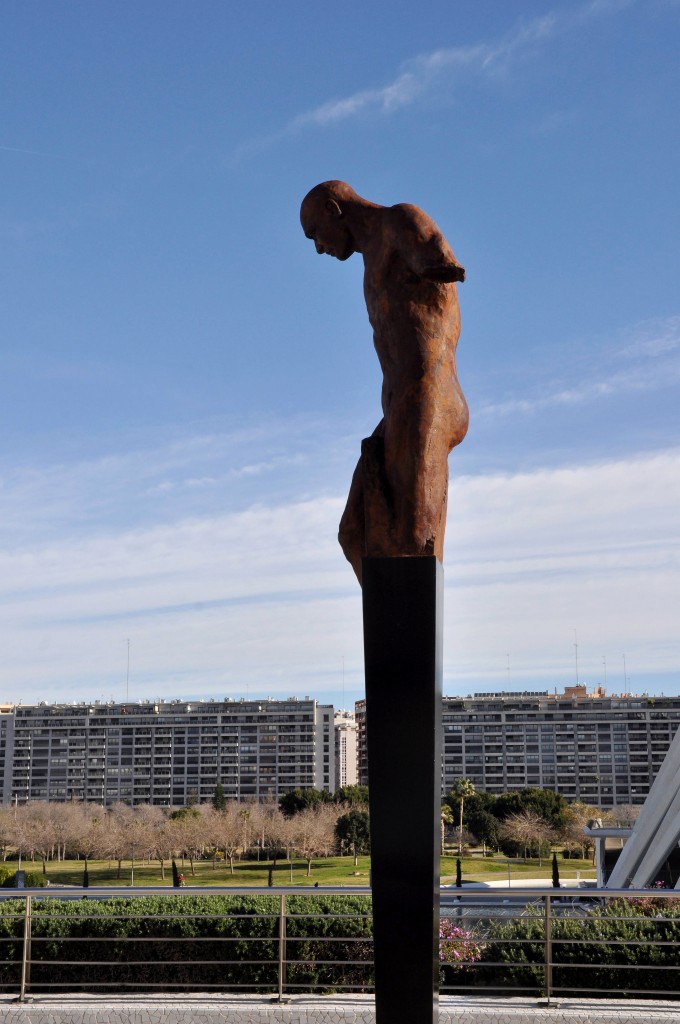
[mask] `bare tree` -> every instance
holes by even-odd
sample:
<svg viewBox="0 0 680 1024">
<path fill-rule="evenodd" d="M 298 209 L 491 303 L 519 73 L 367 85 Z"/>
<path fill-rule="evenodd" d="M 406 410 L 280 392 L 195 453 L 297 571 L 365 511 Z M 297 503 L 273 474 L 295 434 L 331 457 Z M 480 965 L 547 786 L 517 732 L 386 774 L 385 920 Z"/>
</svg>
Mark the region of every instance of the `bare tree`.
<svg viewBox="0 0 680 1024">
<path fill-rule="evenodd" d="M 35 858 L 36 854 L 41 857 L 43 875 L 46 875 L 46 864 L 56 843 L 55 816 L 54 805 L 43 801 L 32 801 L 20 808 L 23 830 L 23 836 L 25 848 Z"/>
<path fill-rule="evenodd" d="M 104 815 L 104 809 L 95 805 L 84 805 L 80 803 L 70 802 L 68 803 L 55 803 L 50 805 L 53 810 L 54 833 L 56 842 L 57 860 L 65 859 L 67 850 L 73 847 L 75 838 L 79 833 L 81 820 L 86 806 L 88 817 L 92 811 L 98 812 L 100 816 Z"/>
<path fill-rule="evenodd" d="M 168 822 L 164 811 L 161 807 L 145 804 L 136 808 L 136 816 L 139 821 L 138 831 L 144 836 L 140 844 L 147 854 L 153 855 L 160 865 L 161 880 L 165 880 L 165 862 L 171 859 L 172 855 L 174 837 L 167 828 Z"/>
<path fill-rule="evenodd" d="M 607 818 L 611 823 L 620 827 L 633 827 L 641 810 L 642 805 L 625 804 L 621 804 L 613 807 L 606 815 Z"/>
<path fill-rule="evenodd" d="M 206 834 L 205 818 L 196 810 L 196 813 L 188 814 L 175 818 L 172 831 L 173 837 L 173 847 L 180 850 L 189 860 L 192 877 L 196 875 L 195 862 L 209 841 Z"/>
<path fill-rule="evenodd" d="M 5 861 L 7 857 L 8 849 L 13 843 L 14 830 L 13 830 L 16 808 L 2 807 L 0 810 L 0 848 L 2 851 L 2 860 Z"/>
<path fill-rule="evenodd" d="M 224 852 L 225 861 L 229 860 L 230 874 L 234 875 L 234 859 L 241 846 L 243 835 L 242 820 L 239 814 L 239 805 L 232 801 L 227 803 L 224 809 L 219 811 L 213 811 L 207 818 L 207 824 L 210 841 L 216 850 L 220 850 Z"/>
<path fill-rule="evenodd" d="M 105 856 L 108 851 L 107 830 L 105 826 L 107 815 L 103 807 L 90 804 L 72 804 L 69 819 L 69 837 L 68 842 L 77 853 L 84 858 L 86 871 L 88 866 L 88 860 L 95 856 Z"/>
<path fill-rule="evenodd" d="M 542 847 L 546 843 L 555 841 L 556 835 L 554 828 L 548 821 L 533 811 L 526 809 L 509 816 L 502 822 L 499 833 L 502 838 L 509 839 L 521 845 L 524 849 L 524 859 L 526 860 L 528 851 L 537 848 L 539 866 L 542 862 Z"/>
<path fill-rule="evenodd" d="M 585 860 L 588 851 L 593 845 L 592 840 L 584 834 L 584 829 L 597 813 L 597 809 L 592 806 L 575 800 L 565 810 L 562 816 L 563 822 L 559 830 L 559 839 L 569 848 L 580 847 L 582 856 Z"/>
<path fill-rule="evenodd" d="M 329 852 L 335 848 L 335 826 L 340 810 L 337 805 L 324 803 L 312 808 L 307 808 L 295 815 L 292 821 L 294 828 L 294 845 L 298 852 L 307 862 L 307 876 L 311 876 L 311 866 L 313 858 L 321 856 L 328 856 Z"/>
<path fill-rule="evenodd" d="M 160 808 L 150 808 L 148 804 L 134 807 L 118 803 L 113 805 L 107 817 L 107 852 L 118 861 L 118 878 L 121 877 L 122 859 L 129 859 L 133 873 L 136 859 L 140 860 L 151 855 L 154 850 L 153 828 L 149 825 L 156 811 L 160 811 Z"/>
</svg>

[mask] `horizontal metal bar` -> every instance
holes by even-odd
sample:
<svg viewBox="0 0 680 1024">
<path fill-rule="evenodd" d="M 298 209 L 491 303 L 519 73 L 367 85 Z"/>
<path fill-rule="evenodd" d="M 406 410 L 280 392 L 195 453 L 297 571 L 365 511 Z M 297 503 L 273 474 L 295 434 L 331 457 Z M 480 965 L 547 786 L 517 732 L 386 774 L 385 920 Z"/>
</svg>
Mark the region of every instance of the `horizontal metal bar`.
<svg viewBox="0 0 680 1024">
<path fill-rule="evenodd" d="M 160 961 L 152 961 L 146 960 L 136 961 L 132 960 L 126 961 L 113 960 L 109 961 L 97 961 L 43 960 L 30 959 L 29 963 L 34 966 L 47 966 L 51 967 L 72 966 L 122 967 L 143 966 L 147 967 L 154 964 L 159 964 L 175 966 L 186 965 L 195 967 L 206 966 L 273 966 L 278 961 L 272 960 L 247 960 L 227 961 L 218 959 L 205 961 L 194 960 Z"/>
<path fill-rule="evenodd" d="M 193 982 L 179 983 L 132 982 L 126 981 L 86 983 L 94 988 L 106 988 L 119 987 L 153 989 L 157 988 L 166 989 L 186 988 L 190 991 L 194 991 L 192 987 Z M 228 989 L 241 988 L 252 989 L 259 992 L 264 988 L 275 991 L 276 987 L 273 983 L 242 983 L 229 981 L 228 983 L 205 983 L 201 988 L 208 989 L 214 989 L 222 992 Z M 31 982 L 31 990 L 61 988 L 74 988 L 72 983 Z"/>
<path fill-rule="evenodd" d="M 35 943 L 72 942 L 77 943 L 81 942 L 90 944 L 97 943 L 142 943 L 146 942 L 161 943 L 169 943 L 180 942 L 186 944 L 190 942 L 200 943 L 205 942 L 215 943 L 220 942 L 267 942 L 276 945 L 278 941 L 276 936 L 269 937 L 265 936 L 245 937 L 223 936 L 164 936 L 160 935 L 139 937 L 113 936 L 93 936 L 89 937 L 77 936 L 38 936 L 34 934 L 31 939 Z M 350 941 L 348 940 L 338 939 L 337 941 Z M 308 938 L 301 941 L 309 941 Z"/>
</svg>

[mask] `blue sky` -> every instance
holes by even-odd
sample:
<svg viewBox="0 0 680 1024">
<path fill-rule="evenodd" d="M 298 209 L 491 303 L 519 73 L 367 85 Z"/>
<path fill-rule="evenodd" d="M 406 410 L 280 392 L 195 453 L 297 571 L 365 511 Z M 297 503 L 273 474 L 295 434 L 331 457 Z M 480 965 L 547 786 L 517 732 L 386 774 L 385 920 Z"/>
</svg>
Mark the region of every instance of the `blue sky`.
<svg viewBox="0 0 680 1024">
<path fill-rule="evenodd" d="M 461 288 L 460 378 L 471 408 L 470 435 L 453 454 L 447 539 L 444 686 L 446 693 L 561 686 L 578 678 L 614 691 L 680 692 L 680 545 L 680 301 L 678 297 L 680 5 L 676 0 L 547 0 L 452 2 L 324 5 L 162 0 L 57 3 L 28 0 L 4 8 L 0 97 L 0 277 L 2 320 L 0 431 L 0 701 L 123 698 L 130 640 L 129 698 L 305 695 L 349 706 L 362 693 L 361 596 L 334 538 L 360 441 L 379 420 L 379 374 L 362 297 L 360 256 L 343 263 L 317 256 L 298 226 L 299 200 L 318 181 L 341 177 L 374 202 L 416 202 L 436 220 L 469 274 Z"/>
</svg>

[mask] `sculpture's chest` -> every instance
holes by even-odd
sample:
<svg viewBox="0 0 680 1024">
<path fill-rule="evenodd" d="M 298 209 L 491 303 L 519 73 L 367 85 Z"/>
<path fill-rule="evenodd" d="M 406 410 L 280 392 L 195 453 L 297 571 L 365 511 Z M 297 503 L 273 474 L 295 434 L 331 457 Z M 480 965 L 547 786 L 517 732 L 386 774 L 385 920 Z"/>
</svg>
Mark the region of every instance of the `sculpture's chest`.
<svg viewBox="0 0 680 1024">
<path fill-rule="evenodd" d="M 402 318 L 411 304 L 418 301 L 418 296 L 422 283 L 395 251 L 383 250 L 365 262 L 364 285 L 364 293 L 369 319 L 374 330 L 378 330 L 394 318 Z"/>
</svg>

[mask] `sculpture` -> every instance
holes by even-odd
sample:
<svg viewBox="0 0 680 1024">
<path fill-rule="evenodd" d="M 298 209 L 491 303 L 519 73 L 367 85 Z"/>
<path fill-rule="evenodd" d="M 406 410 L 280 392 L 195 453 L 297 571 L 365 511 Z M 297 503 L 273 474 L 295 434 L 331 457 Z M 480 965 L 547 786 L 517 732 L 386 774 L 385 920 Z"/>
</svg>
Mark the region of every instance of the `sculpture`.
<svg viewBox="0 0 680 1024">
<path fill-rule="evenodd" d="M 364 440 L 339 529 L 339 541 L 361 584 L 362 556 L 379 557 L 436 555 L 442 561 L 448 490 L 448 453 L 465 438 L 469 412 L 456 375 L 455 351 L 460 330 L 456 282 L 464 280 L 465 272 L 434 222 L 420 209 L 407 203 L 386 207 L 365 200 L 343 181 L 328 181 L 313 188 L 302 201 L 300 217 L 305 235 L 314 241 L 318 252 L 343 261 L 359 251 L 365 260 L 364 293 L 376 350 L 383 374 L 382 399 L 383 417 L 370 438 Z"/>
</svg>

